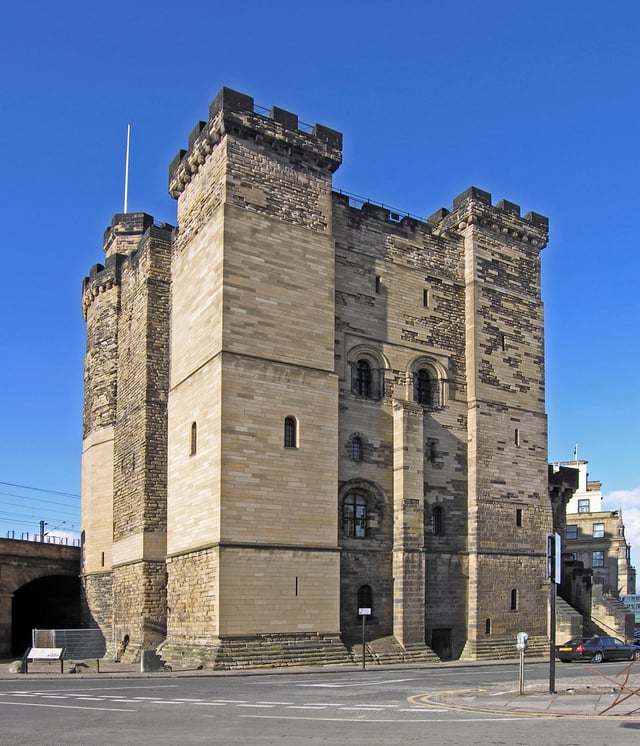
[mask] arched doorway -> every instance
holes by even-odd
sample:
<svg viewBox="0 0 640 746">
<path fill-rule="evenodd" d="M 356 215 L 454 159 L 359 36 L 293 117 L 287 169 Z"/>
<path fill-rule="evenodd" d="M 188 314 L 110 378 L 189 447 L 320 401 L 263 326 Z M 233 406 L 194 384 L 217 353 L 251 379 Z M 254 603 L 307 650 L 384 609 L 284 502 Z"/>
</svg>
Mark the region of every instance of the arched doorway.
<svg viewBox="0 0 640 746">
<path fill-rule="evenodd" d="M 80 581 L 78 577 L 70 576 L 48 576 L 29 582 L 15 591 L 12 606 L 12 638 L 11 645 L 12 655 L 22 655 L 31 644 L 31 629 L 77 629 L 80 625 Z"/>
</svg>

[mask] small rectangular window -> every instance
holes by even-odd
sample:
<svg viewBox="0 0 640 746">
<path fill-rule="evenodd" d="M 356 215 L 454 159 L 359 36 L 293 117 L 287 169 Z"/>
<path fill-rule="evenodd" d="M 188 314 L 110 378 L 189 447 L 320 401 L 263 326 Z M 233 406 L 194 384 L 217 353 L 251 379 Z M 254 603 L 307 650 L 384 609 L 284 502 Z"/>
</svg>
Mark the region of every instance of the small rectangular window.
<svg viewBox="0 0 640 746">
<path fill-rule="evenodd" d="M 605 523 L 593 523 L 592 526 L 592 538 L 604 538 L 605 534 Z"/>
<path fill-rule="evenodd" d="M 578 536 L 578 526 L 573 524 L 566 526 L 565 537 L 568 540 L 577 540 Z"/>
<path fill-rule="evenodd" d="M 596 551 L 592 553 L 592 567 L 605 567 L 605 558 L 604 551 Z"/>
<path fill-rule="evenodd" d="M 578 502 L 578 511 L 579 513 L 590 512 L 590 501 L 587 497 L 587 499 L 579 499 Z"/>
</svg>

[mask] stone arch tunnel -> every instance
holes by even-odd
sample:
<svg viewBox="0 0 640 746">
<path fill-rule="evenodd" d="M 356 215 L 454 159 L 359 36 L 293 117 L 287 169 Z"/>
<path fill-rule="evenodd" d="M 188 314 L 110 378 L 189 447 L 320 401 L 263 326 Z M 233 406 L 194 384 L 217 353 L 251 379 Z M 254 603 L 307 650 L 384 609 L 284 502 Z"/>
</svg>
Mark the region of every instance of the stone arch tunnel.
<svg viewBox="0 0 640 746">
<path fill-rule="evenodd" d="M 80 627 L 80 548 L 76 547 L 0 538 L 0 657 L 21 656 L 31 643 L 31 630 L 35 628 L 45 629 L 76 628 Z"/>
</svg>

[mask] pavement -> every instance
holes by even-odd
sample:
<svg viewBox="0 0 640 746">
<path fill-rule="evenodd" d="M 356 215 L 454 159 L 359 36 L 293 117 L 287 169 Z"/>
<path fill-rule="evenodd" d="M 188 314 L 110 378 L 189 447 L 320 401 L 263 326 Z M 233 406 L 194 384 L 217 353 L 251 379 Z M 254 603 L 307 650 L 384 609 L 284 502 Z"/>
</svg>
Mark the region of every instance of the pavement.
<svg viewBox="0 0 640 746">
<path fill-rule="evenodd" d="M 572 678 L 565 666 L 560 672 L 556 666 L 555 691 L 551 694 L 548 680 L 523 681 L 522 689 L 503 683 L 491 687 L 433 692 L 409 698 L 412 704 L 455 710 L 526 717 L 603 718 L 638 722 L 640 727 L 640 660 L 629 664 L 621 663 L 619 668 L 598 669 L 589 665 L 590 675 Z M 73 676 L 80 678 L 152 678 L 253 676 L 281 674 L 330 673 L 360 669 L 359 665 L 340 667 L 293 667 L 270 669 L 250 669 L 215 671 L 211 669 L 183 669 L 168 671 L 142 672 L 139 663 L 114 662 L 101 659 L 99 672 L 79 668 L 76 674 L 70 673 L 70 662 L 65 662 L 65 671 L 60 673 L 59 662 L 51 663 L 43 662 L 29 663 L 29 674 L 11 673 L 9 667 L 11 660 L 0 661 L 0 680 L 24 680 L 27 675 L 30 681 L 66 678 Z M 515 661 L 502 661 L 473 663 L 465 661 L 438 664 L 371 666 L 368 671 L 440 668 L 444 666 L 499 665 Z"/>
<path fill-rule="evenodd" d="M 613 719 L 638 722 L 640 728 L 640 671 L 632 675 L 608 679 L 598 675 L 572 680 L 564 678 L 557 682 L 553 694 L 549 690 L 549 682 L 537 681 L 526 684 L 521 694 L 519 687 L 506 689 L 503 685 L 493 688 L 445 691 L 409 698 L 412 703 L 445 708 L 455 710 L 527 717 L 555 717 Z"/>
</svg>

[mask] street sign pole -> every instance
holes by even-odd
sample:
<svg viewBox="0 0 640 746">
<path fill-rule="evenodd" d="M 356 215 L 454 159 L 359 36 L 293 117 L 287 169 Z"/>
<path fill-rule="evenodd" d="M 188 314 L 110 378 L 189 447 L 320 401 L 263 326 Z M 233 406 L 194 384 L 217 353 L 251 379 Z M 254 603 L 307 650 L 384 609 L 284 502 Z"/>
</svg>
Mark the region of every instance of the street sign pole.
<svg viewBox="0 0 640 746">
<path fill-rule="evenodd" d="M 549 693 L 554 694 L 556 690 L 555 682 L 556 612 L 556 605 L 557 585 L 561 579 L 561 538 L 558 533 L 547 534 L 547 576 L 550 582 L 550 597 L 549 608 L 550 612 L 549 635 L 550 648 L 549 671 Z"/>
<path fill-rule="evenodd" d="M 365 627 L 366 617 L 371 615 L 371 608 L 359 608 L 358 612 L 362 619 L 362 669 L 366 671 L 366 657 L 365 634 Z"/>
</svg>

